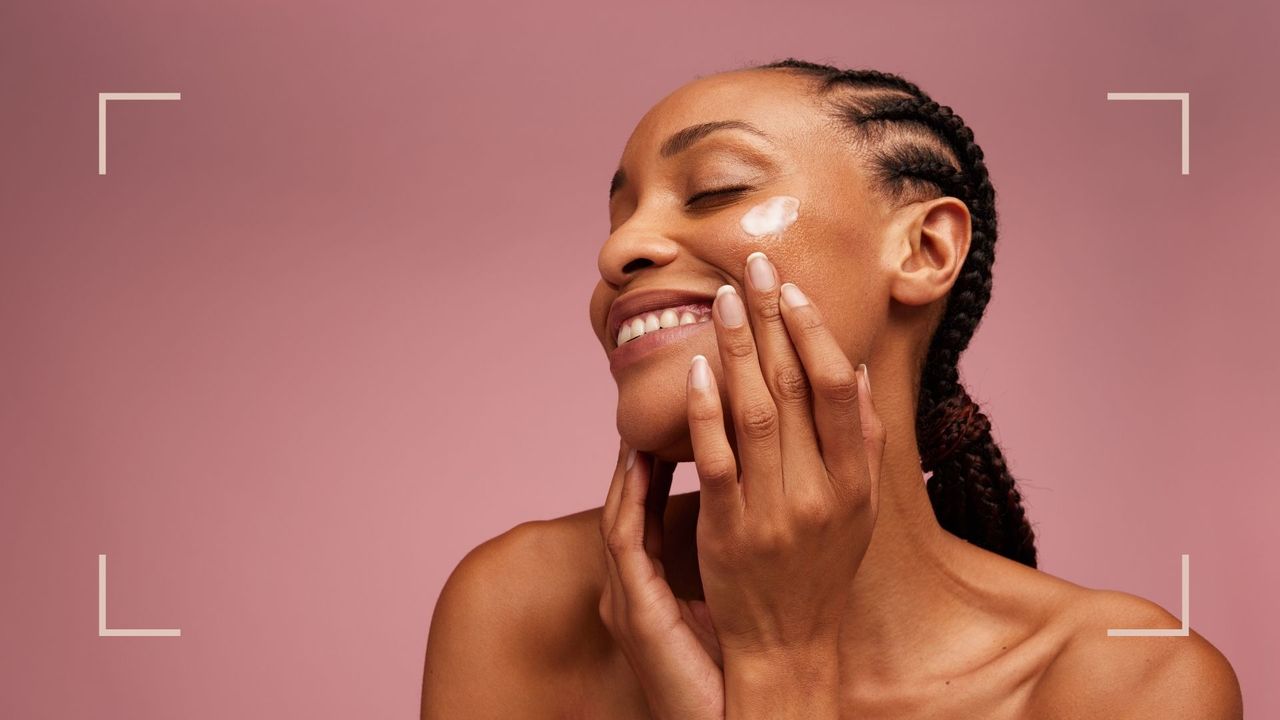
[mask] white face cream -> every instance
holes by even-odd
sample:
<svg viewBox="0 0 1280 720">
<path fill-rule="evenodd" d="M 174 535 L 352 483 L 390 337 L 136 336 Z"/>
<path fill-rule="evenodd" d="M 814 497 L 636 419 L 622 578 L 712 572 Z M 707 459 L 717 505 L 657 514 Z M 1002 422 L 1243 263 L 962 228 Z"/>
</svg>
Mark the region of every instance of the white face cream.
<svg viewBox="0 0 1280 720">
<path fill-rule="evenodd" d="M 772 235 L 779 235 L 798 218 L 799 199 L 791 196 L 774 196 L 748 210 L 741 219 L 740 224 L 744 231 L 755 237 L 762 237 Z"/>
</svg>

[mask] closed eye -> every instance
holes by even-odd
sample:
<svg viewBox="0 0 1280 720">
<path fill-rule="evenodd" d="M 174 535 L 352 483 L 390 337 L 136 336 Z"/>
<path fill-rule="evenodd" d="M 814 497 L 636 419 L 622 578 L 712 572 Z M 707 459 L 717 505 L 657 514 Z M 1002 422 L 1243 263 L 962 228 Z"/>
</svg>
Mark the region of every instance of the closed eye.
<svg viewBox="0 0 1280 720">
<path fill-rule="evenodd" d="M 707 197 L 718 196 L 722 195 L 727 196 L 740 194 L 753 189 L 749 186 L 743 185 L 736 185 L 704 191 L 694 195 L 687 201 L 687 205 L 693 205 L 698 201 Z"/>
</svg>

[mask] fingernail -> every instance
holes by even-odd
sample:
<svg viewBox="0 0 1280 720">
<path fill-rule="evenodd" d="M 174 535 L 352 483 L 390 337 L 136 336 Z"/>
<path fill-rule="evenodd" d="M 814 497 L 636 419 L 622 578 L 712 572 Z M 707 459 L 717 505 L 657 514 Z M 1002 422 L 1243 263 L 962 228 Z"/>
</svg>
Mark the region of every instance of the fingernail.
<svg viewBox="0 0 1280 720">
<path fill-rule="evenodd" d="M 716 299 L 714 303 L 719 313 L 722 324 L 727 327 L 735 328 L 745 323 L 745 309 L 739 296 L 731 285 L 725 284 L 718 289 Z"/>
<path fill-rule="evenodd" d="M 747 258 L 747 273 L 754 288 L 759 291 L 768 291 L 773 289 L 777 280 L 775 271 L 771 263 L 763 252 L 757 251 L 750 254 Z"/>
<path fill-rule="evenodd" d="M 696 389 L 707 389 L 710 385 L 710 370 L 705 356 L 698 354 L 693 357 L 692 362 L 692 371 L 691 384 Z"/>
<path fill-rule="evenodd" d="M 793 308 L 802 306 L 809 303 L 808 299 L 800 289 L 792 283 L 788 282 L 781 285 L 781 295 L 782 299 L 788 306 Z"/>
<path fill-rule="evenodd" d="M 858 366 L 861 372 L 862 381 L 864 388 L 864 392 L 869 393 L 871 391 L 867 366 L 863 363 Z"/>
<path fill-rule="evenodd" d="M 626 461 L 626 470 L 630 470 L 634 464 L 636 456 L 636 451 L 633 447 L 633 449 L 629 450 Z"/>
</svg>

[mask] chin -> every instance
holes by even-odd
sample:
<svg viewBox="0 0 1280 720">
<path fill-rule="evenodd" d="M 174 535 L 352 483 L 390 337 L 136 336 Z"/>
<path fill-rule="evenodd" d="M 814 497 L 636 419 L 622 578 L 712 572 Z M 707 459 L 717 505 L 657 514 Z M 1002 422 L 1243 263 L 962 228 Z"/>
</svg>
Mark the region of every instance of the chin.
<svg viewBox="0 0 1280 720">
<path fill-rule="evenodd" d="M 642 451 L 649 452 L 662 459 L 675 462 L 692 462 L 693 456 L 688 425 L 686 387 L 688 362 L 678 363 L 674 360 L 661 363 L 654 363 L 642 369 L 637 367 L 618 383 L 617 428 L 621 438 L 630 446 Z"/>
</svg>

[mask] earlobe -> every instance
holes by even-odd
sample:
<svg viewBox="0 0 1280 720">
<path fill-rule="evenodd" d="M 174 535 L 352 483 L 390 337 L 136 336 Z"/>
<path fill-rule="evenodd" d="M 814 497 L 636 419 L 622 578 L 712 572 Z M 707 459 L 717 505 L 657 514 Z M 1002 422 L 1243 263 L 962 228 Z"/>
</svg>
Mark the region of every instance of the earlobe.
<svg viewBox="0 0 1280 720">
<path fill-rule="evenodd" d="M 968 209 L 960 199 L 948 196 L 911 206 L 911 212 L 902 224 L 896 226 L 898 254 L 890 295 L 897 301 L 907 305 L 926 305 L 947 295 L 954 284 L 968 252 L 971 239 L 971 221 Z"/>
</svg>

